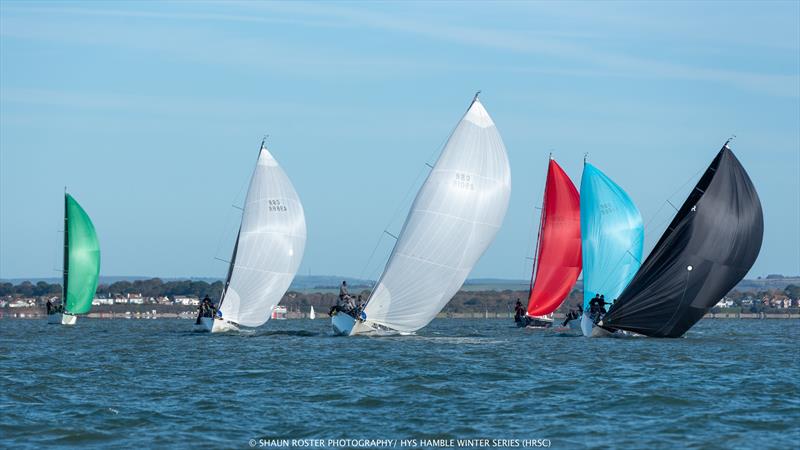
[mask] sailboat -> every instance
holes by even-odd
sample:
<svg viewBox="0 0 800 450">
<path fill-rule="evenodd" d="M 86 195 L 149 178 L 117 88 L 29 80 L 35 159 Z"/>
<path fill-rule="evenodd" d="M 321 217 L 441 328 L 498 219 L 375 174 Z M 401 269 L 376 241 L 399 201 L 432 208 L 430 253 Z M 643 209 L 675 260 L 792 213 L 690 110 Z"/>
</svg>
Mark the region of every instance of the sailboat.
<svg viewBox="0 0 800 450">
<path fill-rule="evenodd" d="M 236 331 L 240 326 L 257 327 L 267 322 L 274 308 L 280 301 L 292 282 L 303 256 L 306 239 L 306 226 L 303 208 L 298 196 L 290 180 L 262 141 L 257 160 L 246 197 L 239 230 L 233 250 L 228 272 L 215 317 L 201 317 L 194 330 L 215 332 Z"/>
<path fill-rule="evenodd" d="M 527 308 L 527 317 L 518 322 L 518 326 L 541 328 L 553 326 L 552 314 L 561 304 L 568 295 L 580 274 L 582 265 L 581 256 L 580 201 L 578 192 L 570 178 L 551 156 L 549 162 L 541 213 L 539 232 L 536 247 L 535 265 L 532 275 Z"/>
<path fill-rule="evenodd" d="M 476 95 L 471 104 L 449 138 L 437 161 L 417 194 L 386 266 L 358 319 L 346 313 L 332 315 L 332 327 L 338 335 L 377 334 L 410 334 L 426 326 L 458 291 L 475 264 L 494 238 L 504 219 L 510 197 L 510 168 L 504 145 L 494 123 Z"/>
<path fill-rule="evenodd" d="M 680 337 L 705 315 L 715 304 L 747 274 L 759 254 L 763 236 L 763 213 L 758 195 L 746 171 L 729 147 L 730 140 L 724 144 L 630 283 L 599 324 L 606 332 L 626 332 L 653 337 Z"/>
<path fill-rule="evenodd" d="M 61 307 L 48 311 L 48 323 L 68 325 L 75 325 L 78 315 L 89 313 L 93 298 L 97 288 L 100 265 L 100 253 L 99 244 L 94 226 L 86 212 L 70 194 L 65 193 L 63 270 L 62 299 Z"/>
<path fill-rule="evenodd" d="M 592 317 L 590 303 L 593 297 L 601 295 L 609 302 L 613 302 L 628 284 L 640 266 L 642 257 L 644 238 L 644 227 L 640 212 L 628 195 L 623 189 L 593 165 L 585 160 L 581 183 L 580 204 L 583 274 L 583 312 L 580 324 L 584 336 L 591 336 L 599 315 Z"/>
<path fill-rule="evenodd" d="M 313 305 L 310 307 L 309 318 L 311 320 L 315 320 L 316 316 L 315 311 Z"/>
</svg>

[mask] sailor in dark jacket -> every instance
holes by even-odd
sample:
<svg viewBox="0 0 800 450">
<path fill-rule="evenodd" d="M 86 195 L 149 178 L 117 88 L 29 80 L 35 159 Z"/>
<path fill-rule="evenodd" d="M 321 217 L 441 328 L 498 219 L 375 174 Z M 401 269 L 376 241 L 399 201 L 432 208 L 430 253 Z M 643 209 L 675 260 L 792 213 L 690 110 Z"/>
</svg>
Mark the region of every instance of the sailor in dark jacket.
<svg viewBox="0 0 800 450">
<path fill-rule="evenodd" d="M 200 303 L 198 307 L 198 316 L 196 321 L 197 325 L 201 323 L 201 317 L 214 317 L 214 312 L 215 308 L 210 298 L 206 295 Z"/>
<path fill-rule="evenodd" d="M 515 322 L 519 322 L 523 321 L 523 319 L 526 313 L 525 309 L 522 304 L 519 298 L 518 298 L 515 305 L 515 317 L 514 315 Z"/>
</svg>

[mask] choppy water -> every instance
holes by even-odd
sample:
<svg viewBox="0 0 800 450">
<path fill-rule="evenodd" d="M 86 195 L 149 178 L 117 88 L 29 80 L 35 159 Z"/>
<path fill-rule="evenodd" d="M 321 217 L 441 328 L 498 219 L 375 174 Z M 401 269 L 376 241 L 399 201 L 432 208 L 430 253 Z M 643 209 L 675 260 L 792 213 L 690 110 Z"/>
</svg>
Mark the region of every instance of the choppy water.
<svg viewBox="0 0 800 450">
<path fill-rule="evenodd" d="M 82 320 L 73 328 L 45 324 L 43 320 L 0 320 L 0 448 L 82 445 L 101 448 L 170 447 L 249 448 L 250 439 L 418 439 L 432 438 L 449 439 L 548 439 L 552 448 L 612 447 L 647 448 L 793 448 L 800 440 L 800 322 L 793 320 L 703 320 L 684 339 L 589 339 L 516 329 L 504 320 L 436 320 L 416 337 L 340 338 L 329 336 L 329 321 L 271 321 L 260 331 L 239 335 L 192 334 L 190 320 Z"/>
</svg>

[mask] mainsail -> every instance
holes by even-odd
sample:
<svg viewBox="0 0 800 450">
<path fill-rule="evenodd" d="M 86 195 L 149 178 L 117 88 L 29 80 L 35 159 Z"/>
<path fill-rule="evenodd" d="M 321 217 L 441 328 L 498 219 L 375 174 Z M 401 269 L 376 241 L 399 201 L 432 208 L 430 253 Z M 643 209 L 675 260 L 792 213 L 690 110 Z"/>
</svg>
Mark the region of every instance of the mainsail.
<svg viewBox="0 0 800 450">
<path fill-rule="evenodd" d="M 507 209 L 510 193 L 510 169 L 504 145 L 492 119 L 476 97 L 453 132 L 438 159 L 416 197 L 385 269 L 370 297 L 364 312 L 367 320 L 356 325 L 353 334 L 379 326 L 402 332 L 413 332 L 427 325 L 456 293 L 479 258 L 490 244 L 501 225 Z"/>
<path fill-rule="evenodd" d="M 296 192 L 288 177 L 262 142 L 256 167 L 252 176 L 246 198 L 239 232 L 234 249 L 226 283 L 219 306 L 223 319 L 244 326 L 255 327 L 264 324 L 292 282 L 303 256 L 306 238 L 306 226 L 303 208 Z"/>
<path fill-rule="evenodd" d="M 97 288 L 100 265 L 100 255 L 99 244 L 94 226 L 86 212 L 71 195 L 65 193 L 65 203 L 64 268 L 63 275 L 65 312 L 73 315 L 84 314 L 90 311 L 93 298 Z"/>
<path fill-rule="evenodd" d="M 532 277 L 527 312 L 529 316 L 537 316 L 549 314 L 558 308 L 569 293 L 580 273 L 582 265 L 581 254 L 580 201 L 578 191 L 568 176 L 558 164 L 551 158 L 549 163 L 540 223 L 540 227 L 534 273 Z"/>
<path fill-rule="evenodd" d="M 688 197 L 634 278 L 603 319 L 602 327 L 613 330 L 624 330 L 655 337 L 680 337 L 746 275 L 759 254 L 763 236 L 763 215 L 759 197 L 747 173 L 728 146 L 726 142 Z"/>
<path fill-rule="evenodd" d="M 581 231 L 582 243 L 584 311 L 588 310 L 590 300 L 596 295 L 603 295 L 608 303 L 614 301 L 628 284 L 638 269 L 642 258 L 644 238 L 644 228 L 640 212 L 624 190 L 594 166 L 587 162 L 584 167 L 581 183 L 580 198 Z"/>
</svg>

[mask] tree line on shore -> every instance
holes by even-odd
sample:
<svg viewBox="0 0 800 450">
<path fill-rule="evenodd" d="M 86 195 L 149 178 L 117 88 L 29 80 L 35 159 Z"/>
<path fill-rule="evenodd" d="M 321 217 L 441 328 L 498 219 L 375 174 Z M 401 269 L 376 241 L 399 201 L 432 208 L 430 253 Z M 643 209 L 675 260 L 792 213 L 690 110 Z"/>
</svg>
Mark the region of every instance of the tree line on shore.
<svg viewBox="0 0 800 450">
<path fill-rule="evenodd" d="M 204 281 L 184 280 L 164 281 L 158 278 L 144 280 L 122 281 L 98 285 L 97 296 L 108 297 L 115 295 L 140 294 L 146 297 L 164 297 L 191 296 L 200 298 L 206 295 L 215 300 L 219 298 L 224 287 L 223 282 L 217 281 L 210 283 Z M 528 291 L 506 290 L 500 291 L 486 290 L 484 291 L 459 291 L 443 310 L 444 313 L 454 313 L 482 311 L 513 311 L 513 306 L 517 299 L 527 305 Z M 57 283 L 52 284 L 42 281 L 34 283 L 26 281 L 15 285 L 7 282 L 0 283 L 0 297 L 44 297 L 61 295 L 61 285 Z M 317 309 L 326 309 L 337 302 L 337 294 L 329 292 L 302 292 L 288 291 L 281 303 L 291 309 L 305 310 L 313 306 Z M 784 289 L 770 289 L 762 291 L 731 291 L 727 296 L 739 307 L 743 299 L 784 298 L 800 299 L 800 286 L 791 284 Z M 582 291 L 574 289 L 558 311 L 564 313 L 582 302 Z M 354 295 L 360 295 L 365 299 L 369 296 L 369 289 L 364 289 L 359 292 L 351 291 Z"/>
<path fill-rule="evenodd" d="M 112 295 L 141 294 L 146 297 L 183 296 L 191 296 L 200 297 L 207 295 L 212 298 L 219 298 L 224 287 L 222 280 L 210 283 L 204 281 L 184 280 L 164 281 L 158 278 L 129 281 L 118 281 L 108 284 L 99 284 L 95 295 L 107 297 Z M 0 297 L 11 296 L 35 297 L 48 296 L 60 296 L 62 287 L 60 283 L 50 284 L 41 280 L 34 284 L 28 281 L 16 285 L 6 282 L 0 284 Z"/>
</svg>

